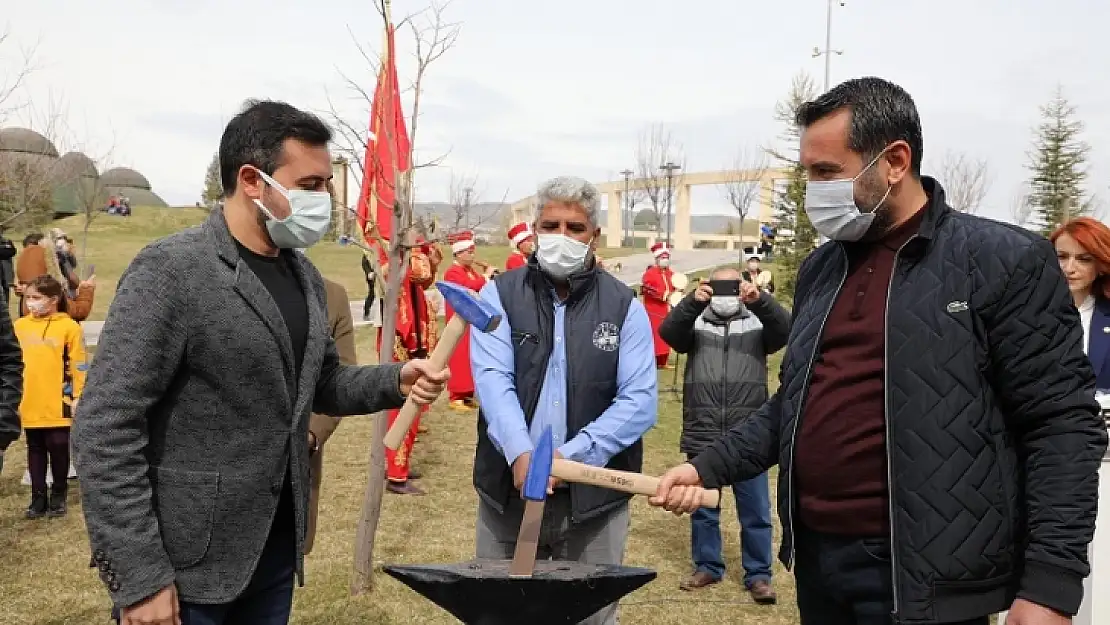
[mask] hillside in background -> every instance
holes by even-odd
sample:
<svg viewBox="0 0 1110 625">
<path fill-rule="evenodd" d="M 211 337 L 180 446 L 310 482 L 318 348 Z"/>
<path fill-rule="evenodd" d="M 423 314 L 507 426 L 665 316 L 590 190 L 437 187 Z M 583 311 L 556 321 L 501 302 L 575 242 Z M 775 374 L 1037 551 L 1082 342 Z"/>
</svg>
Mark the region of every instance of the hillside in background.
<svg viewBox="0 0 1110 625">
<path fill-rule="evenodd" d="M 471 207 L 469 213 L 459 221 L 461 228 L 471 228 L 479 232 L 487 233 L 502 232 L 507 228 L 509 218 L 508 213 L 509 205 L 500 203 L 480 203 Z M 739 218 L 726 215 L 692 215 L 691 220 L 691 232 L 703 234 L 718 234 L 737 231 L 739 224 Z M 457 211 L 451 204 L 443 202 L 425 202 L 415 204 L 416 213 L 428 220 L 435 216 L 442 228 L 453 230 L 456 223 Z M 602 224 L 607 224 L 607 211 L 602 210 L 600 220 Z M 745 230 L 751 233 L 755 232 L 752 225 L 747 225 Z M 747 219 L 748 224 L 754 224 L 754 220 Z"/>
<path fill-rule="evenodd" d="M 96 290 L 91 320 L 101 320 L 105 317 L 123 271 L 140 250 L 153 241 L 203 222 L 208 216 L 208 210 L 193 207 L 168 209 L 136 207 L 131 217 L 123 217 L 98 213 L 90 225 L 87 243 L 83 234 L 84 217 L 78 216 L 61 219 L 40 228 L 43 233 L 56 226 L 72 237 L 77 248 L 79 276 L 85 278 L 92 271 L 96 276 Z M 308 249 L 307 254 L 324 276 L 346 287 L 352 302 L 365 298 L 367 287 L 361 265 L 362 253 L 359 247 L 339 244 L 333 240 L 325 240 Z M 479 260 L 502 268 L 511 249 L 506 245 L 496 244 L 490 246 L 480 245 L 477 252 Z M 633 248 L 624 248 L 617 250 L 605 250 L 604 257 L 610 258 L 643 251 Z M 27 232 L 13 231 L 7 235 L 18 243 Z M 441 272 L 450 264 L 443 263 Z"/>
</svg>

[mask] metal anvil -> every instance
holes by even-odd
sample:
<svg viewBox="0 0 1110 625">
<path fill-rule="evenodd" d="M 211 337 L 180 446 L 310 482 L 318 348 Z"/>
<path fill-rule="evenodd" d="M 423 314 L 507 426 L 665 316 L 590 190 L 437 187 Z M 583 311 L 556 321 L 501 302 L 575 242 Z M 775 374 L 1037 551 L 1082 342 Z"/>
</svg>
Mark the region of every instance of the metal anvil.
<svg viewBox="0 0 1110 625">
<path fill-rule="evenodd" d="M 456 564 L 440 565 L 388 565 L 383 568 L 390 575 L 453 615 L 466 625 L 574 625 L 653 580 L 657 576 L 653 570 L 623 566 L 591 565 L 574 562 L 538 561 L 531 577 L 510 577 L 508 560 L 475 560 Z"/>
</svg>

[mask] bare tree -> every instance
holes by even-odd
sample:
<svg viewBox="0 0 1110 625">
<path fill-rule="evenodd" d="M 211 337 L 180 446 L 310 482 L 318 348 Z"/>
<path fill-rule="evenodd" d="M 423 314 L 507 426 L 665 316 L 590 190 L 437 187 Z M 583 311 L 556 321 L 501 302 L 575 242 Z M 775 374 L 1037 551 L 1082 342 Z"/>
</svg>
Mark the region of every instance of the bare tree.
<svg viewBox="0 0 1110 625">
<path fill-rule="evenodd" d="M 400 155 L 391 153 L 392 172 L 385 172 L 391 178 L 396 194 L 393 210 L 390 242 L 382 240 L 376 227 L 370 232 L 383 248 L 388 250 L 388 269 L 383 273 L 376 254 L 369 255 L 379 275 L 385 274 L 387 284 L 383 299 L 383 320 L 381 336 L 386 337 L 379 352 L 379 362 L 389 362 L 392 358 L 402 277 L 415 243 L 415 232 L 413 228 L 413 171 L 399 172 L 396 168 Z M 384 439 L 387 429 L 387 419 L 383 412 L 375 416 L 371 441 L 368 483 L 357 528 L 354 558 L 354 574 L 350 588 L 352 595 L 363 594 L 373 589 L 373 553 L 386 481 L 385 470 L 386 465 Z M 397 26 L 410 24 L 416 40 L 417 70 L 412 85 L 415 96 L 409 123 L 410 152 L 416 143 L 420 98 L 429 66 L 451 49 L 457 40 L 462 25 L 446 21 L 444 12 L 449 3 L 435 0 L 427 10 L 405 17 Z M 369 134 L 344 121 L 333 108 L 333 115 L 342 134 L 349 142 L 349 158 L 358 165 L 356 169 L 360 175 L 366 170 L 365 157 Z M 373 98 L 355 81 L 347 79 L 367 111 L 373 111 Z M 391 24 L 390 0 L 374 0 L 386 28 Z M 381 69 L 382 57 L 373 58 L 363 47 L 358 48 L 372 69 Z M 385 139 L 391 150 L 395 150 L 396 142 L 389 123 L 382 123 L 386 135 Z M 417 164 L 409 153 L 409 161 L 416 167 L 435 165 L 438 161 Z"/>
<path fill-rule="evenodd" d="M 12 49 L 17 47 L 8 26 L 0 34 L 0 59 L 16 59 L 12 68 L 0 69 L 0 123 L 5 122 L 8 117 L 22 108 L 23 104 L 19 101 L 17 96 L 24 86 L 27 79 L 34 70 L 34 61 L 37 45 L 29 47 L 21 47 L 17 51 Z"/>
<path fill-rule="evenodd" d="M 1027 188 L 1023 186 L 1011 196 L 1009 208 L 1010 216 L 1015 224 L 1022 227 L 1028 227 L 1035 207 L 1032 202 Z"/>
<path fill-rule="evenodd" d="M 742 148 L 738 152 L 732 163 L 726 170 L 726 182 L 721 185 L 724 196 L 737 213 L 739 218 L 740 261 L 743 262 L 744 249 L 743 242 L 744 224 L 753 202 L 759 197 L 761 190 L 761 180 L 768 169 L 767 155 L 763 149 L 753 150 Z"/>
<path fill-rule="evenodd" d="M 53 219 L 55 210 L 55 189 L 67 181 L 59 165 L 57 145 L 62 142 L 65 126 L 65 114 L 62 102 L 52 97 L 48 97 L 46 106 L 39 108 L 24 107 L 20 112 L 21 124 L 43 138 L 41 140 L 29 135 L 21 140 L 26 145 L 20 145 L 18 150 L 0 153 L 0 224 L 8 228 L 15 226 L 31 229 L 41 226 Z"/>
<path fill-rule="evenodd" d="M 473 226 L 471 213 L 478 197 L 476 187 L 478 179 L 476 175 L 457 175 L 452 173 L 450 181 L 449 194 L 449 201 L 452 212 L 452 233 Z"/>
<path fill-rule="evenodd" d="M 659 233 L 665 224 L 668 195 L 668 177 L 659 169 L 663 164 L 674 163 L 684 167 L 685 163 L 681 145 L 676 141 L 668 128 L 663 123 L 656 123 L 643 131 L 640 135 L 636 152 L 636 171 L 637 185 L 632 193 L 639 194 L 649 205 L 656 218 L 656 232 Z M 678 180 L 672 180 L 671 192 L 678 184 Z M 679 171 L 679 177 L 684 169 Z"/>
<path fill-rule="evenodd" d="M 90 229 L 93 222 L 106 211 L 109 192 L 99 175 L 111 167 L 111 148 L 97 158 L 89 157 L 87 152 L 81 152 L 88 158 L 85 162 L 85 166 L 75 170 L 68 171 L 63 174 L 67 181 L 67 188 L 72 189 L 76 208 L 82 219 L 81 263 L 88 267 L 87 256 Z"/>
<path fill-rule="evenodd" d="M 401 89 L 402 94 L 413 93 L 412 107 L 406 116 L 409 135 L 414 147 L 412 164 L 414 170 L 440 166 L 449 155 L 449 151 L 429 159 L 419 159 L 415 149 L 424 79 L 430 67 L 454 47 L 461 31 L 462 23 L 448 21 L 445 12 L 454 0 L 432 0 L 430 6 L 406 16 L 394 24 L 395 32 L 401 32 L 407 28 L 413 36 L 413 52 L 416 62 L 414 77 L 409 84 Z M 366 167 L 365 156 L 369 141 L 367 130 L 363 125 L 373 104 L 373 92 L 366 89 L 364 85 L 369 84 L 364 77 L 352 77 L 340 71 L 340 75 L 352 97 L 358 104 L 362 117 L 351 120 L 344 115 L 329 95 L 329 114 L 337 131 L 337 148 L 354 166 L 350 169 L 357 187 L 361 186 L 361 178 Z M 370 76 L 378 76 L 382 58 L 351 33 L 356 49 Z M 385 14 L 385 0 L 374 0 L 379 13 Z"/>
<path fill-rule="evenodd" d="M 961 152 L 947 152 L 940 164 L 937 175 L 943 185 L 948 203 L 957 211 L 973 214 L 978 213 L 991 185 L 989 169 L 986 160 L 974 159 Z"/>
</svg>

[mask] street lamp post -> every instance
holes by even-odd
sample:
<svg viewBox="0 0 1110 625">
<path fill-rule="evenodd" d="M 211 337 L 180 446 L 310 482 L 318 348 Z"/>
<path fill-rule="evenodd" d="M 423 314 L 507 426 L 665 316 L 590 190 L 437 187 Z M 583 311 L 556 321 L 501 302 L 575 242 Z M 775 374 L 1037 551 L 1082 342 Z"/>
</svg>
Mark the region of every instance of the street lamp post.
<svg viewBox="0 0 1110 625">
<path fill-rule="evenodd" d="M 834 53 L 840 57 L 844 54 L 843 50 L 835 50 L 831 48 L 832 19 L 834 4 L 838 2 L 841 7 L 845 7 L 846 2 L 837 0 L 827 0 L 826 27 L 826 37 L 824 50 L 815 47 L 812 56 L 816 58 L 823 55 L 825 56 L 825 62 L 823 88 L 823 92 L 828 92 L 831 86 L 831 57 Z M 818 246 L 824 243 L 828 240 L 822 235 L 818 235 Z"/>
<path fill-rule="evenodd" d="M 834 3 L 838 2 L 841 7 L 845 6 L 846 2 L 837 0 L 827 0 L 826 33 L 826 37 L 824 50 L 815 47 L 812 56 L 816 58 L 823 55 L 825 56 L 825 61 L 823 91 L 826 92 L 830 89 L 831 67 L 831 57 L 834 53 L 839 56 L 844 54 L 843 50 L 833 50 L 831 46 L 832 18 Z"/>
<path fill-rule="evenodd" d="M 466 223 L 462 224 L 464 228 L 470 228 L 471 216 L 470 214 L 473 188 L 468 186 L 464 188 L 464 207 L 463 207 Z"/>
<path fill-rule="evenodd" d="M 669 249 L 672 245 L 671 239 L 672 221 L 673 176 L 675 171 L 681 169 L 681 166 L 669 161 L 661 165 L 659 169 L 666 172 L 667 182 L 667 205 L 666 244 Z"/>
<path fill-rule="evenodd" d="M 621 208 L 623 215 L 625 245 L 632 246 L 632 243 L 627 241 L 633 238 L 634 227 L 632 211 L 632 206 L 630 194 L 630 179 L 634 172 L 628 168 L 619 173 L 624 177 L 624 194 L 622 197 L 622 204 Z"/>
</svg>

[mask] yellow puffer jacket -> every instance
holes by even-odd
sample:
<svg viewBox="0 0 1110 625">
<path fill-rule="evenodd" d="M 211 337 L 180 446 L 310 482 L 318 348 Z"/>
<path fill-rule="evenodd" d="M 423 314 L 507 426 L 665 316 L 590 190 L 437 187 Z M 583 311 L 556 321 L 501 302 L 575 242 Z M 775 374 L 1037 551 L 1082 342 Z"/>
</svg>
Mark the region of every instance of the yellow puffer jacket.
<svg viewBox="0 0 1110 625">
<path fill-rule="evenodd" d="M 20 405 L 21 422 L 24 429 L 62 427 L 71 427 L 73 406 L 83 390 L 87 367 L 83 333 L 80 325 L 65 313 L 55 313 L 46 317 L 25 316 L 15 321 L 14 329 L 22 350 L 24 367 L 23 378 L 23 396 Z"/>
</svg>

